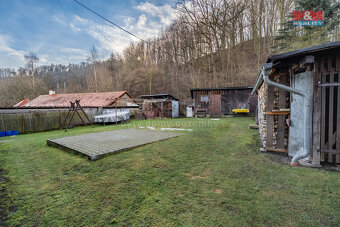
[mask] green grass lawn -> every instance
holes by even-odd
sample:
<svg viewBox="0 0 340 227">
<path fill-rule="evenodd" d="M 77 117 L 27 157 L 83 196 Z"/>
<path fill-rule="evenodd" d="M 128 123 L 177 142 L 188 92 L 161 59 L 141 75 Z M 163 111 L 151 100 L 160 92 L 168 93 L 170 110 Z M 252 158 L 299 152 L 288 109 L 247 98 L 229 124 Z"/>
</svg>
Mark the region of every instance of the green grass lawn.
<svg viewBox="0 0 340 227">
<path fill-rule="evenodd" d="M 61 130 L 0 138 L 0 167 L 7 178 L 0 178 L 0 205 L 7 216 L 6 223 L 10 226 L 24 225 L 33 226 L 89 225 L 93 226 L 106 225 L 172 226 L 176 225 L 195 226 L 251 226 L 258 225 L 281 226 L 340 226 L 340 173 L 306 168 L 293 167 L 275 162 L 270 154 L 260 153 L 256 130 L 248 129 L 248 125 L 254 122 L 252 118 L 228 118 L 217 121 L 206 119 L 180 119 L 132 121 L 128 124 L 120 125 L 78 127 L 65 132 Z M 183 136 L 150 144 L 121 153 L 107 156 L 102 159 L 91 162 L 82 156 L 68 153 L 46 145 L 46 140 L 52 138 L 140 126 L 193 128 L 193 132 L 184 132 Z"/>
</svg>

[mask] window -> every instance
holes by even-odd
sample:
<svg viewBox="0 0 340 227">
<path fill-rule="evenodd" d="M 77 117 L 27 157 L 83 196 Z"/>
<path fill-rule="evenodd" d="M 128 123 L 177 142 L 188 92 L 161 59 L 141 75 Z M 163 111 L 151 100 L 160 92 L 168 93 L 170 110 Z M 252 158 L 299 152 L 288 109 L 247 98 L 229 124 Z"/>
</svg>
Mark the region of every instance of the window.
<svg viewBox="0 0 340 227">
<path fill-rule="evenodd" d="M 209 101 L 209 97 L 207 96 L 201 96 L 201 100 L 199 101 L 204 102 L 208 102 Z"/>
</svg>

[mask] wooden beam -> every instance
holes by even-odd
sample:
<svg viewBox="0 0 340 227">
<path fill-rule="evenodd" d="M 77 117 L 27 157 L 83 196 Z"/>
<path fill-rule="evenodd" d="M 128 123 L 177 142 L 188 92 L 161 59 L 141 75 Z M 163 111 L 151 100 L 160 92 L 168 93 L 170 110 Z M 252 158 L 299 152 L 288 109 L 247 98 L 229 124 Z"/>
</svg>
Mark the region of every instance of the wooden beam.
<svg viewBox="0 0 340 227">
<path fill-rule="evenodd" d="M 290 111 L 273 111 L 269 112 L 266 112 L 267 115 L 289 115 L 290 113 Z"/>
<path fill-rule="evenodd" d="M 320 149 L 325 149 L 325 126 L 326 120 L 325 122 L 327 116 L 325 116 L 326 108 L 326 87 L 322 87 L 321 90 L 321 108 L 320 113 L 321 121 L 320 125 L 321 125 L 320 129 L 321 133 L 320 132 L 321 137 L 320 141 L 321 141 Z M 325 83 L 326 81 L 326 77 L 325 73 L 320 73 L 321 75 L 321 79 L 322 83 Z M 322 70 L 324 70 L 324 60 L 323 58 L 321 62 L 322 64 Z"/>
<path fill-rule="evenodd" d="M 277 129 L 277 148 L 280 149 L 286 149 L 284 141 L 285 141 L 285 133 L 286 119 L 286 115 L 288 114 L 281 114 L 278 116 Z M 286 103 L 287 91 L 283 90 L 284 89 L 279 89 L 279 104 L 278 102 L 279 111 L 282 112 L 282 110 L 286 108 Z M 280 83 L 287 86 L 289 85 L 287 82 L 287 78 L 288 72 L 285 72 L 286 76 L 280 78 Z"/>
<path fill-rule="evenodd" d="M 312 156 L 312 164 L 315 165 L 320 165 L 320 158 L 321 160 L 319 149 L 320 151 L 321 133 L 320 129 L 321 119 L 321 89 L 318 85 L 319 81 L 321 81 L 321 74 L 319 71 L 321 62 L 321 58 L 319 58 L 315 61 L 314 68 L 314 76 L 313 105 L 313 124 L 312 135 L 313 133 L 312 140 L 313 145 L 312 147 L 313 151 Z"/>
<path fill-rule="evenodd" d="M 340 150 L 320 150 L 321 153 L 329 153 L 336 154 L 340 154 Z"/>
<path fill-rule="evenodd" d="M 288 155 L 288 151 L 285 149 L 281 149 L 268 147 L 267 146 L 266 151 L 281 153 L 287 153 Z"/>
<path fill-rule="evenodd" d="M 317 86 L 324 87 L 331 87 L 340 86 L 340 83 L 323 83 L 325 84 L 320 84 Z"/>
<path fill-rule="evenodd" d="M 333 113 L 334 95 L 334 87 L 329 87 L 329 104 L 328 109 L 329 113 L 328 120 L 328 132 L 325 133 L 328 133 L 328 149 L 332 149 L 335 139 L 336 138 L 332 136 L 333 134 L 333 117 L 334 111 Z M 330 78 L 330 83 L 333 83 L 334 81 L 334 74 L 333 72 L 329 74 Z M 328 156 L 328 161 L 330 162 L 334 161 L 332 156 L 334 155 L 330 154 Z M 331 58 L 329 58 L 329 61 L 331 61 Z M 330 63 L 329 66 L 330 67 L 331 67 Z"/>
<path fill-rule="evenodd" d="M 268 116 L 267 114 L 267 123 L 266 128 L 267 126 L 266 139 L 266 146 L 269 147 L 273 147 L 273 143 L 274 121 L 273 116 Z M 269 85 L 267 88 L 267 98 L 268 96 L 267 103 L 267 110 L 272 110 L 274 105 L 274 97 L 273 93 L 274 91 L 274 87 Z"/>
</svg>

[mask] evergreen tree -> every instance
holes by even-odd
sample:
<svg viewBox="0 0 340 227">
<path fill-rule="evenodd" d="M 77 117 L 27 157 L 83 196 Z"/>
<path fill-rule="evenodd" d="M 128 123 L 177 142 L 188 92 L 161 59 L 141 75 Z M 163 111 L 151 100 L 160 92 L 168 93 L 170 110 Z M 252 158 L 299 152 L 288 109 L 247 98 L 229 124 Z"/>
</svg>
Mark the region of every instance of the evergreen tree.
<svg viewBox="0 0 340 227">
<path fill-rule="evenodd" d="M 325 21 L 324 26 L 293 26 L 292 19 L 292 12 L 286 17 L 286 21 L 281 24 L 281 28 L 279 29 L 278 34 L 275 38 L 277 44 L 273 48 L 273 52 L 279 52 L 288 51 L 315 45 L 332 41 L 339 40 L 340 36 L 339 30 L 340 22 L 340 2 L 336 0 L 295 0 L 295 10 L 300 11 L 324 11 L 324 19 Z"/>
</svg>

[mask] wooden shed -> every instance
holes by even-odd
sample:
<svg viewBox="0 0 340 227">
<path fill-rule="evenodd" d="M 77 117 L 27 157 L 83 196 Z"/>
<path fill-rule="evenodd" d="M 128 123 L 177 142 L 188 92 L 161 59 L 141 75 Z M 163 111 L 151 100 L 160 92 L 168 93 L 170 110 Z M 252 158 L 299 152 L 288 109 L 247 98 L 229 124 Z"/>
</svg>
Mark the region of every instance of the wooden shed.
<svg viewBox="0 0 340 227">
<path fill-rule="evenodd" d="M 196 114 L 199 112 L 204 112 L 211 116 L 219 116 L 228 115 L 232 114 L 232 109 L 249 109 L 249 114 L 255 114 L 257 105 L 257 95 L 251 95 L 252 87 L 226 87 L 222 88 L 198 88 L 190 89 L 191 95 L 192 100 L 193 98 L 194 109 Z"/>
<path fill-rule="evenodd" d="M 152 95 L 141 95 L 140 98 L 143 99 L 142 108 L 143 114 L 148 118 L 175 118 L 179 117 L 179 99 L 178 99 L 173 96 L 169 94 L 154 94 Z"/>
<path fill-rule="evenodd" d="M 262 68 L 255 86 L 253 92 L 258 94 L 258 118 L 260 134 L 264 149 L 275 152 L 286 153 L 293 158 L 299 156 L 300 163 L 304 165 L 320 166 L 321 162 L 340 163 L 340 51 L 340 41 L 329 43 L 272 56 L 269 57 L 266 64 Z M 264 80 L 262 75 L 265 75 L 264 68 L 271 64 L 270 72 Z M 300 160 L 300 156 L 304 156 L 304 150 L 310 154 L 305 158 Z M 293 88 L 287 90 L 286 87 Z M 310 128 L 306 127 L 310 124 Z M 282 87 L 279 85 L 286 85 Z"/>
</svg>

